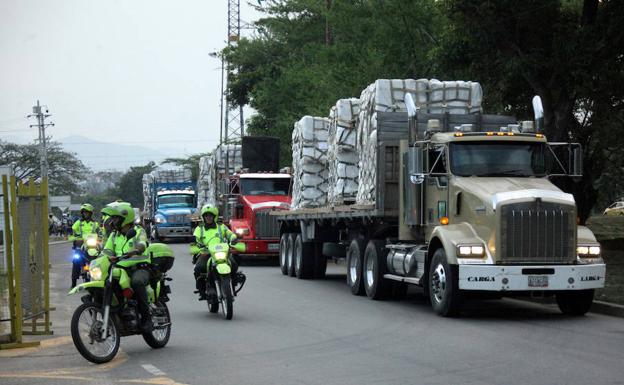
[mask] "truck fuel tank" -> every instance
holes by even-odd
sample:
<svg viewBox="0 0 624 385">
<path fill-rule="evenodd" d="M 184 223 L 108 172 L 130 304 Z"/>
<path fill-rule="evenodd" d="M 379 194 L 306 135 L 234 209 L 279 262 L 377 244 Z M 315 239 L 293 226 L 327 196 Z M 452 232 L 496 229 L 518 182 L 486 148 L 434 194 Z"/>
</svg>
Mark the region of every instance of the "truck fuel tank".
<svg viewBox="0 0 624 385">
<path fill-rule="evenodd" d="M 415 277 L 419 278 L 424 274 L 425 266 L 425 261 L 427 253 L 427 245 L 389 245 L 387 246 L 390 250 L 387 256 L 387 266 L 389 274 L 393 274 L 406 277 Z"/>
</svg>

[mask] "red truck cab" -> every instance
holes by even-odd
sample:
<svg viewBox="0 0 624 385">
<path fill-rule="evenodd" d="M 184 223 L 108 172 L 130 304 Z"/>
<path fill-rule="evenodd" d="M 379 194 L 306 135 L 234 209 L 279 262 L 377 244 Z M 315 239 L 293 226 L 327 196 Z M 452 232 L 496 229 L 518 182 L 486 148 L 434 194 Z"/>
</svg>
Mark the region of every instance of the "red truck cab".
<svg viewBox="0 0 624 385">
<path fill-rule="evenodd" d="M 243 173 L 229 176 L 230 192 L 226 206 L 229 212 L 225 215 L 227 223 L 231 229 L 246 246 L 245 256 L 277 256 L 279 252 L 279 243 L 280 239 L 279 226 L 275 216 L 269 215 L 272 210 L 289 210 L 291 201 L 290 191 L 291 175 L 287 173 Z"/>
</svg>

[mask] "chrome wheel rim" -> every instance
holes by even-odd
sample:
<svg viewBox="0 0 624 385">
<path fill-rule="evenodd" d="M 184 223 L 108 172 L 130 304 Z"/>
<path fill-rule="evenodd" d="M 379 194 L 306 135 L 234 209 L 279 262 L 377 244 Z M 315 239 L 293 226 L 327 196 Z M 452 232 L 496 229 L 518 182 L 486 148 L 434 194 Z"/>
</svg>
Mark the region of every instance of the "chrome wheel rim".
<svg viewBox="0 0 624 385">
<path fill-rule="evenodd" d="M 117 331 L 111 318 L 109 318 L 107 335 L 102 338 L 101 329 L 103 325 L 103 315 L 101 311 L 95 307 L 86 307 L 79 316 L 78 325 L 78 334 L 82 344 L 89 353 L 97 357 L 105 357 L 111 354 L 115 349 L 117 342 Z"/>
<path fill-rule="evenodd" d="M 301 246 L 299 242 L 295 242 L 294 249 L 294 253 L 293 251 L 295 262 L 295 267 L 296 271 L 300 271 L 302 260 L 301 262 L 302 257 Z"/>
<path fill-rule="evenodd" d="M 431 283 L 431 292 L 438 303 L 442 302 L 445 294 L 446 288 L 446 273 L 443 264 L 438 264 L 435 269 L 432 276 Z"/>
<path fill-rule="evenodd" d="M 286 243 L 283 239 L 280 244 L 280 262 L 281 266 L 286 266 Z"/>
<path fill-rule="evenodd" d="M 354 252 L 350 252 L 349 265 L 349 283 L 351 286 L 355 286 L 357 279 L 357 273 L 359 265 L 359 259 L 354 255 L 355 253 Z"/>
<path fill-rule="evenodd" d="M 372 287 L 374 283 L 374 263 L 373 258 L 369 256 L 367 259 L 366 264 L 366 280 L 368 287 Z"/>
</svg>

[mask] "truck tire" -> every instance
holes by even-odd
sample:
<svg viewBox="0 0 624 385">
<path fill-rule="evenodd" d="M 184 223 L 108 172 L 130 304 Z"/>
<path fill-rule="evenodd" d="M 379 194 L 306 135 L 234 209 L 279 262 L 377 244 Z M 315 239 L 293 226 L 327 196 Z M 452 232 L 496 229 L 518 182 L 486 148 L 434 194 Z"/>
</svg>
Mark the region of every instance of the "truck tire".
<svg viewBox="0 0 624 385">
<path fill-rule="evenodd" d="M 295 275 L 294 247 L 295 241 L 297 234 L 295 233 L 290 233 L 288 238 L 287 249 L 287 271 L 289 276 L 294 277 Z"/>
<path fill-rule="evenodd" d="M 312 277 L 314 265 L 314 252 L 315 244 L 312 242 L 304 242 L 301 234 L 297 234 L 295 240 L 293 254 L 294 252 L 295 272 L 296 277 L 300 279 L 307 279 Z"/>
<path fill-rule="evenodd" d="M 362 268 L 366 243 L 364 239 L 360 238 L 354 238 L 351 242 L 348 248 L 346 257 L 347 275 L 347 283 L 351 290 L 352 294 L 357 295 L 364 295 L 365 292 L 362 275 Z"/>
<path fill-rule="evenodd" d="M 443 248 L 439 248 L 434 252 L 429 271 L 429 293 L 432 309 L 439 315 L 446 317 L 458 315 L 461 305 L 461 298 L 458 286 L 457 276 L 451 268 L 447 260 L 446 254 Z"/>
<path fill-rule="evenodd" d="M 393 288 L 393 282 L 386 280 L 383 276 L 387 273 L 386 258 L 388 250 L 385 247 L 385 242 L 381 240 L 370 240 L 365 250 L 364 256 L 363 271 L 362 275 L 365 292 L 370 299 L 378 300 L 388 298 Z"/>
<path fill-rule="evenodd" d="M 322 248 L 321 244 L 316 243 L 314 249 L 314 255 L 313 278 L 318 279 L 325 278 L 326 274 L 327 264 L 327 260 L 326 256 L 322 252 Z"/>
<path fill-rule="evenodd" d="M 281 236 L 280 240 L 279 253 L 279 259 L 280 269 L 283 275 L 287 275 L 288 274 L 287 255 L 288 239 L 290 235 L 289 233 L 283 233 Z"/>
<path fill-rule="evenodd" d="M 593 288 L 588 290 L 569 291 L 559 292 L 556 295 L 556 301 L 560 310 L 563 314 L 575 316 L 581 316 L 586 314 L 590 309 L 593 303 L 594 293 Z"/>
</svg>

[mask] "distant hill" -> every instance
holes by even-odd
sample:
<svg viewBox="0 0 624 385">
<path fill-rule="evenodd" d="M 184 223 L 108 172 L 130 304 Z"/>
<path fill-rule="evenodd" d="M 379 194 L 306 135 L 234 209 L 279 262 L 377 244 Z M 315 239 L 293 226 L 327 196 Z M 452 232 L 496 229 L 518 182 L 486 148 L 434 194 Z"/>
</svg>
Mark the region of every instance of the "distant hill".
<svg viewBox="0 0 624 385">
<path fill-rule="evenodd" d="M 138 145 L 128 145 L 100 142 L 81 136 L 69 136 L 54 140 L 61 143 L 66 151 L 76 153 L 78 158 L 88 167 L 95 171 L 114 170 L 125 170 L 130 167 L 144 165 L 151 161 L 158 163 L 169 156 L 161 151 Z"/>
</svg>

